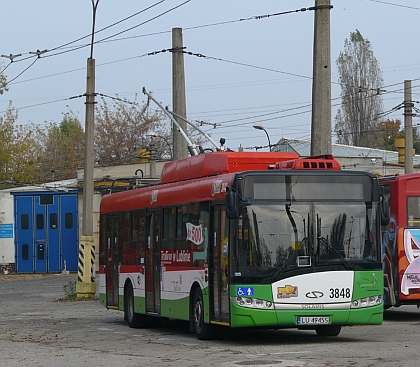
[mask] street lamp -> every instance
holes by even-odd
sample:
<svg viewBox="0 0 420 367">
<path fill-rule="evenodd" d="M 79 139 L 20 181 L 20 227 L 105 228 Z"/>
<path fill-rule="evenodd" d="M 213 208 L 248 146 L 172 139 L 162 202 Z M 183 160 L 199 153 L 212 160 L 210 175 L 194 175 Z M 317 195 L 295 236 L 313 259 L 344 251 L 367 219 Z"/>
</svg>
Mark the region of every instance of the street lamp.
<svg viewBox="0 0 420 367">
<path fill-rule="evenodd" d="M 258 130 L 262 130 L 264 131 L 266 135 L 268 140 L 269 149 L 271 152 L 271 144 L 269 135 L 265 128 L 260 124 L 259 123 L 255 123 L 253 126 L 254 128 Z"/>
<path fill-rule="evenodd" d="M 172 150 L 171 146 L 166 138 L 162 136 L 158 135 L 154 132 L 149 132 L 151 133 L 146 134 L 146 136 L 151 138 L 152 141 L 154 137 L 155 138 L 159 138 L 163 140 L 165 140 L 164 141 L 168 147 L 169 152 L 170 156 L 170 160 L 172 161 L 173 157 Z"/>
</svg>

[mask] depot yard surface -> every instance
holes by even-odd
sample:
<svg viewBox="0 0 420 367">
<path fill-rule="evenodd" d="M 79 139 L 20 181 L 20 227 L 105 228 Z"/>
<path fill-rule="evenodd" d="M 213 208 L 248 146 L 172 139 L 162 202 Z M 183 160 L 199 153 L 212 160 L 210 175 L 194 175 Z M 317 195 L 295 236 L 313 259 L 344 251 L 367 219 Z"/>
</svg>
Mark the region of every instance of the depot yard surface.
<svg viewBox="0 0 420 367">
<path fill-rule="evenodd" d="M 383 325 L 371 326 L 345 327 L 337 338 L 317 337 L 314 331 L 282 330 L 221 329 L 216 340 L 200 341 L 189 330 L 187 323 L 173 320 L 158 323 L 150 329 L 130 329 L 124 321 L 122 312 L 104 309 L 97 300 L 63 301 L 65 295 L 64 286 L 76 281 L 76 275 L 25 275 L 9 274 L 0 276 L 0 366 L 78 366 L 88 364 L 94 366 L 170 366 L 174 367 L 211 366 L 233 367 L 246 365 L 273 366 L 355 366 L 366 367 L 411 366 L 416 367 L 420 364 L 418 354 L 420 311 L 414 306 L 406 306 L 386 312 Z"/>
</svg>

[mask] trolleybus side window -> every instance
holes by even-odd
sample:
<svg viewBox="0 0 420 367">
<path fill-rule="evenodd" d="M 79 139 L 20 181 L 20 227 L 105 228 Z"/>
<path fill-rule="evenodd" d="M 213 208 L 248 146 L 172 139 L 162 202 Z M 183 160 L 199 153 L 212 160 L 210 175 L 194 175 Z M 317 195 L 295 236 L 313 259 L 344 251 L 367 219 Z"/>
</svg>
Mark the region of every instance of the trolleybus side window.
<svg viewBox="0 0 420 367">
<path fill-rule="evenodd" d="M 105 251 L 107 247 L 107 228 L 109 228 L 108 224 L 109 223 L 105 224 L 107 220 L 107 215 L 101 213 L 100 218 L 100 229 L 99 256 L 99 261 L 101 265 L 105 265 L 106 261 L 106 251 Z"/>
<path fill-rule="evenodd" d="M 176 207 L 168 207 L 163 209 L 163 231 L 162 244 L 161 242 L 162 249 L 169 250 L 175 250 L 176 227 Z"/>
<path fill-rule="evenodd" d="M 118 265 L 126 265 L 130 264 L 130 253 L 129 249 L 130 229 L 130 212 L 121 212 L 119 216 L 119 225 L 118 248 Z"/>
<path fill-rule="evenodd" d="M 124 224 L 128 225 L 127 230 L 122 233 L 130 237 L 124 240 L 123 255 L 123 265 L 138 265 L 142 263 L 141 260 L 144 256 L 146 239 L 145 234 L 145 227 L 146 217 L 145 210 L 137 210 L 129 213 L 129 223 L 127 222 Z"/>
<path fill-rule="evenodd" d="M 408 197 L 407 198 L 407 226 L 410 227 L 420 227 L 420 197 L 418 196 L 410 196 Z"/>
<path fill-rule="evenodd" d="M 202 267 L 207 259 L 208 238 L 209 218 L 209 202 L 202 202 L 200 203 L 191 203 L 189 206 L 189 220 L 186 225 L 186 234 L 189 245 L 189 249 L 191 249 L 193 254 L 192 259 L 194 266 Z"/>
</svg>

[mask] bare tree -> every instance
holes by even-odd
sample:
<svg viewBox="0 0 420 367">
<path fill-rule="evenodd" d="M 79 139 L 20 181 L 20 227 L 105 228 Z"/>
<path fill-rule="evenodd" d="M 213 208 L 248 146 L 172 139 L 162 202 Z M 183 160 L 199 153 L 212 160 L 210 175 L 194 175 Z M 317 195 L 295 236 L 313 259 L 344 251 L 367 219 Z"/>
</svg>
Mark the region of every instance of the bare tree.
<svg viewBox="0 0 420 367">
<path fill-rule="evenodd" d="M 114 165 L 136 163 L 141 159 L 140 150 L 149 152 L 152 140 L 154 145 L 155 158 L 159 160 L 167 159 L 168 160 L 172 159 L 172 123 L 163 111 L 150 109 L 149 102 L 141 105 L 135 102 L 115 98 L 112 105 L 109 105 L 103 97 L 102 104 L 96 109 L 95 120 L 95 158 L 96 164 L 101 166 L 108 165 Z M 203 144 L 203 139 L 196 130 L 189 128 L 187 134 L 193 143 L 199 145 Z"/>
<path fill-rule="evenodd" d="M 96 109 L 95 120 L 95 160 L 99 166 L 126 164 L 138 162 L 138 150 L 143 149 L 147 149 L 151 139 L 149 134 L 153 133 L 157 136 L 162 136 L 169 139 L 170 131 L 163 122 L 163 115 L 157 111 L 151 111 L 146 103 L 142 107 L 135 103 L 126 100 L 116 99 L 110 107 L 103 97 L 102 104 Z M 165 149 L 165 142 L 155 138 L 156 149 L 161 155 Z"/>
<path fill-rule="evenodd" d="M 341 107 L 337 112 L 335 119 L 335 129 L 338 137 L 337 142 L 342 144 L 378 148 L 382 143 L 378 128 L 380 116 L 383 111 L 382 100 L 380 93 L 383 83 L 382 74 L 377 60 L 374 56 L 370 42 L 362 36 L 360 32 L 357 30 L 350 33 L 350 39 L 346 39 L 344 45 L 344 51 L 340 52 L 339 56 L 336 62 L 338 69 L 342 100 Z"/>
</svg>

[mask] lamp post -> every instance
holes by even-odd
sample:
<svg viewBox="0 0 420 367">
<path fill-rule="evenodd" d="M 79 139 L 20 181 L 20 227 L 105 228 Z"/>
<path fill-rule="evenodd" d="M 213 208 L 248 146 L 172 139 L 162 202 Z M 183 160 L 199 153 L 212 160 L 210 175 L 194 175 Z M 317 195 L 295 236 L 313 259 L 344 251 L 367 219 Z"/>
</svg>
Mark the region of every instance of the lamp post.
<svg viewBox="0 0 420 367">
<path fill-rule="evenodd" d="M 171 162 L 173 159 L 173 155 L 171 146 L 167 139 L 162 136 L 158 135 L 154 132 L 151 132 L 146 135 L 147 136 L 151 138 L 151 139 L 155 138 L 159 138 L 163 140 L 165 140 L 164 141 L 168 147 L 170 158 Z"/>
<path fill-rule="evenodd" d="M 262 130 L 264 131 L 266 135 L 268 140 L 269 150 L 270 152 L 271 150 L 271 144 L 269 135 L 265 128 L 260 124 L 259 123 L 255 123 L 253 126 L 254 128 L 258 130 Z"/>
</svg>

